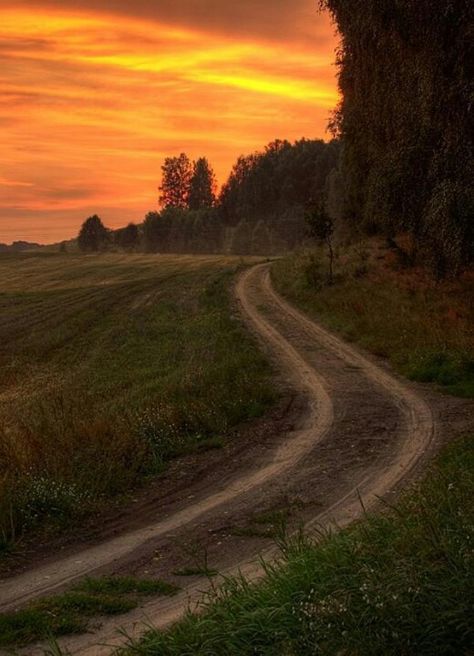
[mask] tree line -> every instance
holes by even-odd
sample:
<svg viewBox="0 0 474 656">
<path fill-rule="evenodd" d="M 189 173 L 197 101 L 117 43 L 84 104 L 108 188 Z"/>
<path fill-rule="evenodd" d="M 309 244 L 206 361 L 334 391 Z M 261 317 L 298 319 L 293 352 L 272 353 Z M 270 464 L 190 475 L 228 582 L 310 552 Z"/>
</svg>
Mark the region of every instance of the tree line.
<svg viewBox="0 0 474 656">
<path fill-rule="evenodd" d="M 164 159 L 159 196 L 160 210 L 150 211 L 139 226 L 132 224 L 119 230 L 109 231 L 97 216 L 89 217 L 84 223 L 79 234 L 78 243 L 82 251 L 97 251 L 115 247 L 127 250 L 143 250 L 149 252 L 188 252 L 203 253 L 226 252 L 259 254 L 283 252 L 301 244 L 307 236 L 306 213 L 316 201 L 327 194 L 330 177 L 337 167 L 340 148 L 338 142 L 303 139 L 294 143 L 278 140 L 268 144 L 263 151 L 239 157 L 222 189 L 217 193 L 216 179 L 212 166 L 204 156 L 192 163 L 185 153 Z"/>
<path fill-rule="evenodd" d="M 217 194 L 214 173 L 205 157 L 193 162 L 184 154 L 167 159 L 163 166 L 159 210 L 149 212 L 137 230 L 129 226 L 113 239 L 124 248 L 139 247 L 147 251 L 263 253 L 276 253 L 297 247 L 310 235 L 325 240 L 328 233 L 351 235 L 382 234 L 399 251 L 403 234 L 403 256 L 408 263 L 430 263 L 438 277 L 456 273 L 473 262 L 474 178 L 473 117 L 474 3 L 464 0 L 393 0 L 320 0 L 320 7 L 330 11 L 342 37 L 337 59 L 342 100 L 329 124 L 335 139 L 328 143 L 319 140 L 273 141 L 262 151 L 239 157 L 222 189 Z"/>
<path fill-rule="evenodd" d="M 331 12 L 341 35 L 341 43 L 338 55 L 339 79 L 342 101 L 335 114 L 332 126 L 344 145 L 341 159 L 343 215 L 348 224 L 355 230 L 384 233 L 393 241 L 400 232 L 410 236 L 409 255 L 413 261 L 429 261 L 439 276 L 456 271 L 473 260 L 474 187 L 473 116 L 474 4 L 468 0 L 349 0 L 321 0 L 320 5 Z"/>
</svg>

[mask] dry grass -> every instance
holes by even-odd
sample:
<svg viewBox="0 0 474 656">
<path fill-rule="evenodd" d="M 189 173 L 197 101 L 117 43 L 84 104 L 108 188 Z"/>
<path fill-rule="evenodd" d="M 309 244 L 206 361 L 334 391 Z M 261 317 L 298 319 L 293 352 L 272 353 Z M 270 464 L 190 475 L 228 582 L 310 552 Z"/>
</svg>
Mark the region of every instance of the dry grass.
<svg viewBox="0 0 474 656">
<path fill-rule="evenodd" d="M 0 295 L 0 530 L 5 545 L 20 533 L 38 527 L 47 517 L 57 525 L 77 521 L 77 516 L 94 508 L 98 499 L 123 492 L 145 477 L 160 471 L 166 460 L 189 449 L 218 442 L 232 424 L 259 414 L 271 399 L 268 369 L 258 350 L 232 315 L 228 287 L 241 262 L 238 258 L 107 254 L 96 256 L 45 254 L 26 254 L 0 257 L 1 290 Z"/>
</svg>

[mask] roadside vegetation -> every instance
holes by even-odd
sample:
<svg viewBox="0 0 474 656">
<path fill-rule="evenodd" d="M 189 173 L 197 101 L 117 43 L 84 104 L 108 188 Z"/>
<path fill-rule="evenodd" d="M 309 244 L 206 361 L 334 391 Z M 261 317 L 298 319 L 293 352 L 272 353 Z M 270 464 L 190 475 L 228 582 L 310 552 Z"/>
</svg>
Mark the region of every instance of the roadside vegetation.
<svg viewBox="0 0 474 656">
<path fill-rule="evenodd" d="M 1 256 L 0 264 L 0 539 L 4 550 L 28 531 L 74 525 L 81 514 L 92 512 L 103 499 L 122 493 L 147 477 L 160 472 L 168 459 L 191 450 L 221 447 L 228 429 L 241 421 L 260 415 L 272 399 L 269 368 L 258 348 L 233 316 L 228 287 L 242 262 L 237 258 L 104 254 L 86 256 L 43 253 Z"/>
<path fill-rule="evenodd" d="M 316 541 L 304 536 L 282 542 L 283 555 L 280 564 L 268 567 L 264 582 L 252 585 L 241 578 L 228 580 L 218 593 L 213 593 L 201 614 L 190 614 L 167 631 L 150 631 L 141 642 L 131 644 L 122 654 L 152 656 L 232 656 L 284 654 L 288 656 L 359 654 L 366 656 L 451 655 L 469 654 L 473 644 L 472 610 L 474 602 L 472 583 L 473 564 L 474 515 L 472 505 L 474 470 L 474 438 L 466 437 L 447 448 L 418 487 L 403 496 L 395 506 L 378 515 L 371 515 L 341 533 L 321 535 Z"/>
<path fill-rule="evenodd" d="M 174 595 L 179 590 L 174 585 L 158 580 L 136 579 L 132 577 L 104 577 L 86 579 L 66 593 L 33 602 L 21 610 L 0 615 L 0 647 L 22 646 L 32 642 L 86 631 L 92 618 L 96 621 L 97 616 L 117 615 L 130 611 L 137 606 L 147 596 Z"/>
<path fill-rule="evenodd" d="M 436 383 L 449 393 L 465 397 L 474 397 L 474 279 L 470 271 L 454 280 L 435 281 L 426 269 L 405 266 L 398 251 L 388 248 L 383 240 L 373 239 L 343 247 L 335 247 L 331 273 L 327 247 L 317 248 L 288 256 L 275 262 L 272 268 L 273 283 L 278 291 L 313 318 L 377 355 L 386 357 L 399 372 L 413 380 Z"/>
</svg>

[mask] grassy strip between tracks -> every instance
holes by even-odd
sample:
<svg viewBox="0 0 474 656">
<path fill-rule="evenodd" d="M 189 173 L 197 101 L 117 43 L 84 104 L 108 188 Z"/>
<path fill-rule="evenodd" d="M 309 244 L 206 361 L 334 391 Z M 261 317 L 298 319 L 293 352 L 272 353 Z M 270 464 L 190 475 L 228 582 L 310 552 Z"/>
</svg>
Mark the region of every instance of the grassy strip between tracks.
<svg viewBox="0 0 474 656">
<path fill-rule="evenodd" d="M 457 280 L 434 281 L 430 274 L 420 269 L 403 267 L 394 253 L 378 240 L 336 249 L 333 285 L 328 285 L 328 261 L 325 251 L 320 249 L 292 255 L 275 262 L 272 269 L 274 287 L 291 302 L 313 318 L 377 355 L 386 356 L 398 371 L 413 380 L 436 383 L 449 393 L 465 397 L 474 397 L 474 273 L 467 272 Z"/>
<path fill-rule="evenodd" d="M 37 640 L 52 638 L 66 634 L 79 633 L 86 631 L 92 618 L 98 616 L 117 615 L 135 608 L 143 598 L 150 596 L 175 594 L 179 588 L 162 581 L 137 579 L 130 577 L 105 577 L 87 579 L 64 594 L 33 602 L 25 608 L 15 612 L 0 614 L 0 646 L 21 646 Z"/>
<path fill-rule="evenodd" d="M 270 369 L 255 342 L 251 339 L 232 310 L 230 286 L 242 263 L 239 258 L 108 254 L 88 255 L 31 254 L 0 257 L 0 544 L 5 551 L 20 537 L 46 527 L 54 532 L 77 524 L 79 516 L 96 511 L 97 505 L 161 471 L 165 462 L 176 455 L 223 446 L 227 430 L 241 421 L 260 415 L 273 399 Z"/>
<path fill-rule="evenodd" d="M 474 470 L 474 439 L 470 437 L 455 442 L 441 455 L 422 484 L 405 495 L 394 507 L 379 515 L 366 517 L 356 525 L 337 534 L 322 536 L 317 543 L 302 537 L 285 545 L 281 564 L 268 569 L 266 579 L 257 585 L 238 579 L 229 580 L 200 615 L 190 614 L 168 631 L 152 631 L 141 641 L 131 645 L 123 652 L 128 656 L 276 656 L 337 656 L 461 655 L 471 653 L 474 638 L 472 611 L 474 602 L 473 571 L 474 520 L 472 503 Z"/>
</svg>

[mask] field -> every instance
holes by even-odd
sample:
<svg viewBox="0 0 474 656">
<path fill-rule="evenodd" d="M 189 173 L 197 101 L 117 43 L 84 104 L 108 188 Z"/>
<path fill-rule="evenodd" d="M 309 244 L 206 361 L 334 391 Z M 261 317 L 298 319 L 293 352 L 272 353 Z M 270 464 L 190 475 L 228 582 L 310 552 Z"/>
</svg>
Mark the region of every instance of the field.
<svg viewBox="0 0 474 656">
<path fill-rule="evenodd" d="M 275 288 L 294 304 L 350 341 L 354 341 L 375 354 L 389 359 L 392 365 L 404 376 L 422 382 L 433 382 L 449 393 L 469 398 L 474 396 L 474 280 L 471 272 L 454 281 L 435 282 L 430 273 L 420 269 L 405 268 L 396 255 L 379 240 L 368 241 L 342 249 L 336 254 L 334 284 L 329 285 L 327 279 L 328 266 L 326 252 L 322 249 L 291 255 L 276 262 L 271 270 Z"/>
<path fill-rule="evenodd" d="M 193 449 L 219 446 L 230 426 L 261 413 L 271 399 L 269 368 L 257 348 L 233 315 L 228 288 L 242 261 L 237 258 L 107 254 L 89 256 L 33 253 L 0 257 L 0 422 L 0 535 L 4 549 L 24 533 L 41 526 L 56 527 L 76 522 L 79 515 L 93 511 L 101 500 L 123 492 L 162 469 L 167 459 Z"/>
</svg>

